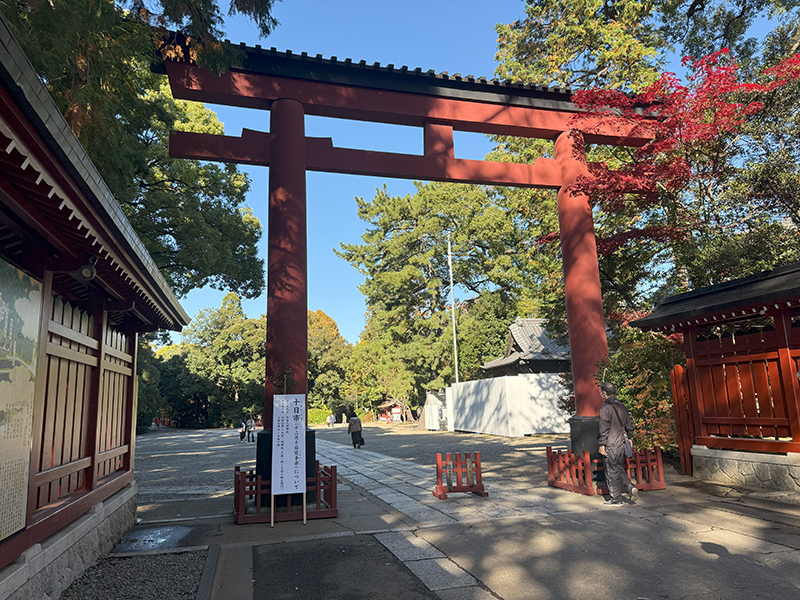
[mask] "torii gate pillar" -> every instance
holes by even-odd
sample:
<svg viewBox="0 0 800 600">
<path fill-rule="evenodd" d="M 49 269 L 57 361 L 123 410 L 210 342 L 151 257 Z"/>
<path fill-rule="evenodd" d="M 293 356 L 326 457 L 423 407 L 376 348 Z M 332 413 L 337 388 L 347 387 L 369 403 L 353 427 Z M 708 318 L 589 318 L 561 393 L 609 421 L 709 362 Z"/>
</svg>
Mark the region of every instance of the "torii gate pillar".
<svg viewBox="0 0 800 600">
<path fill-rule="evenodd" d="M 257 453 L 257 473 L 269 476 L 271 469 L 272 426 L 274 394 L 304 394 L 307 398 L 308 388 L 307 364 L 308 350 L 307 319 L 307 239 L 306 216 L 306 145 L 303 104 L 294 99 L 278 99 L 272 103 L 270 110 L 270 144 L 272 151 L 269 176 L 267 315 L 265 397 L 263 415 L 264 431 L 259 434 Z M 316 454 L 313 432 L 306 431 L 307 468 L 310 459 L 312 471 Z"/>
<path fill-rule="evenodd" d="M 265 424 L 271 425 L 273 409 L 273 395 L 278 394 L 308 394 L 307 365 L 307 244 L 306 221 L 306 148 L 303 105 L 293 99 L 279 99 L 271 105 L 270 133 L 272 153 L 269 178 L 268 249 L 266 371 Z"/>
<path fill-rule="evenodd" d="M 583 134 L 575 130 L 569 130 L 562 133 L 555 142 L 555 158 L 561 167 L 562 184 L 558 192 L 558 210 L 569 336 L 577 415 L 570 420 L 572 450 L 577 456 L 587 449 L 596 456 L 599 431 L 599 412 L 603 402 L 595 378 L 599 363 L 608 357 L 608 351 L 595 234 L 590 202 L 587 195 L 569 188 L 581 176 L 588 177 Z"/>
</svg>

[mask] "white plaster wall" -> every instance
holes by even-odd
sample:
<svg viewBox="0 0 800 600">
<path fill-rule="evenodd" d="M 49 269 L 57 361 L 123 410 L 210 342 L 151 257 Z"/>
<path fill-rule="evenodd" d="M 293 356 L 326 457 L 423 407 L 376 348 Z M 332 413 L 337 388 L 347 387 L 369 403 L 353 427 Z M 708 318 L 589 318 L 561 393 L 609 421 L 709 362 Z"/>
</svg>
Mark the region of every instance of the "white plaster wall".
<svg viewBox="0 0 800 600">
<path fill-rule="evenodd" d="M 454 395 L 454 417 L 456 430 L 498 435 L 509 436 L 509 417 L 506 399 L 506 377 L 460 383 Z"/>
<path fill-rule="evenodd" d="M 540 433 L 569 433 L 568 414 L 557 408 L 558 398 L 567 392 L 559 383 L 559 374 L 524 374 L 516 376 L 495 378 L 461 383 L 446 390 L 448 415 L 452 409 L 452 416 L 448 421 L 448 429 L 514 437 Z"/>
<path fill-rule="evenodd" d="M 443 422 L 447 421 L 445 411 L 446 405 L 444 392 L 438 391 L 433 391 L 429 390 L 426 394 L 425 411 L 425 425 L 427 430 L 437 431 L 441 430 Z M 441 410 L 441 420 L 440 417 L 440 408 Z"/>
<path fill-rule="evenodd" d="M 451 432 L 455 432 L 455 426 L 453 392 L 454 385 L 450 387 L 446 388 L 445 392 L 446 404 L 447 426 L 447 430 Z"/>
<path fill-rule="evenodd" d="M 509 429 L 511 437 L 540 433 L 569 433 L 568 414 L 558 408 L 559 397 L 568 393 L 559 382 L 559 375 L 554 373 L 534 373 L 505 378 L 508 380 Z"/>
</svg>

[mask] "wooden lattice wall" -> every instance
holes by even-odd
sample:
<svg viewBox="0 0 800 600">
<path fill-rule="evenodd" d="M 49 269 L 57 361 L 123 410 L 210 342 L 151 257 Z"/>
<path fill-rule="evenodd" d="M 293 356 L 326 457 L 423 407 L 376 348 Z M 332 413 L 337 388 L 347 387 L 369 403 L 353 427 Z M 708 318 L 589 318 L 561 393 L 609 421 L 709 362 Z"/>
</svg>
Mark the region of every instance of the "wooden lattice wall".
<svg viewBox="0 0 800 600">
<path fill-rule="evenodd" d="M 108 497 L 132 481 L 137 387 L 135 374 L 136 338 L 134 323 L 123 316 L 110 323 L 109 312 L 96 302 L 67 301 L 52 290 L 52 274 L 45 277 L 43 316 L 40 338 L 40 356 L 35 397 L 31 469 L 29 483 L 27 528 L 19 536 L 39 539 L 44 532 L 59 529 L 98 502 Z"/>
<path fill-rule="evenodd" d="M 774 315 L 775 326 L 730 331 L 720 336 L 698 336 L 698 330 L 690 329 L 685 333 L 686 369 L 676 368 L 673 374 L 673 393 L 675 397 L 682 457 L 693 444 L 716 448 L 779 453 L 800 452 L 800 385 L 797 380 L 800 369 L 800 326 L 792 326 L 788 312 Z"/>
</svg>

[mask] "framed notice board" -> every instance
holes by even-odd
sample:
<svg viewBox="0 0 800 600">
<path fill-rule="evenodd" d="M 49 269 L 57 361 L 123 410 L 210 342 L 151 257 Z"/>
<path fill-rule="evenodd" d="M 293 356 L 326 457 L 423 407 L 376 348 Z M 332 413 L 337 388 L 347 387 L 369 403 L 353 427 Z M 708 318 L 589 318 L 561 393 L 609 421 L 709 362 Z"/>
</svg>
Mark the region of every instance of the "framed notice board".
<svg viewBox="0 0 800 600">
<path fill-rule="evenodd" d="M 15 267 L 0 259 L 0 483 L 0 541 L 25 527 L 27 503 L 34 401 L 34 390 L 36 378 L 42 299 L 42 284 Z"/>
<path fill-rule="evenodd" d="M 305 413 L 306 401 L 304 394 L 274 395 L 273 412 L 271 491 L 273 496 L 284 494 L 302 493 L 306 492 L 305 452 L 305 437 L 306 417 Z"/>
</svg>

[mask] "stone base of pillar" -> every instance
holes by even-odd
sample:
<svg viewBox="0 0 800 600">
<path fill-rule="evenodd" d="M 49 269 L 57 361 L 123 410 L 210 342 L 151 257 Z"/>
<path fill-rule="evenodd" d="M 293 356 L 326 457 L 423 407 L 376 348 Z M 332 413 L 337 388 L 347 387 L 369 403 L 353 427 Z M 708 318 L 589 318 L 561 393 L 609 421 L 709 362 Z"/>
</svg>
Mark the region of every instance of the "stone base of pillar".
<svg viewBox="0 0 800 600">
<path fill-rule="evenodd" d="M 599 456 L 599 449 L 598 440 L 599 432 L 599 417 L 588 417 L 574 416 L 569 420 L 571 441 L 571 451 L 577 456 L 581 456 L 584 451 L 589 451 L 591 460 L 597 459 Z"/>
</svg>

